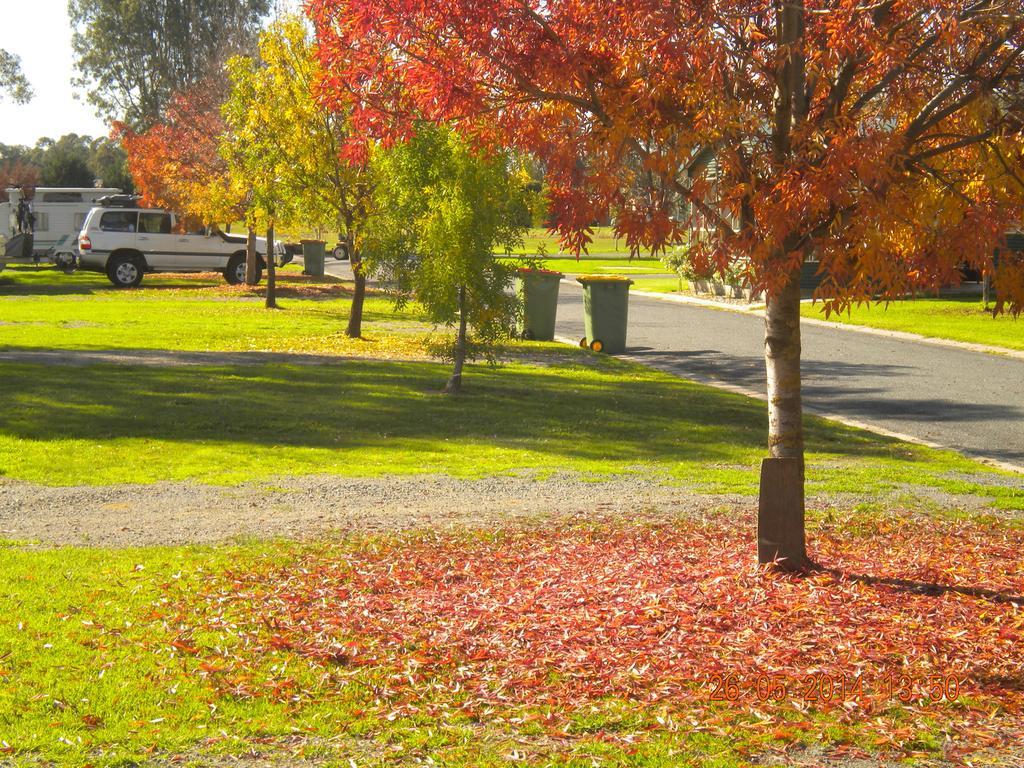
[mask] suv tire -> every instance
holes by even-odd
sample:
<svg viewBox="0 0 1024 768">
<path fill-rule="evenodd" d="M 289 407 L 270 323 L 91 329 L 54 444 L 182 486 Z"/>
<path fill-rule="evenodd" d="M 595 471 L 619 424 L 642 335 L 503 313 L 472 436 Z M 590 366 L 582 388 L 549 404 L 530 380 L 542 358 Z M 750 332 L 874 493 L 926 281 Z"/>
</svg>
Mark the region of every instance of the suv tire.
<svg viewBox="0 0 1024 768">
<path fill-rule="evenodd" d="M 224 272 L 224 277 L 227 282 L 232 285 L 237 285 L 245 283 L 246 261 L 246 254 L 242 253 L 234 254 L 229 260 L 228 264 Z M 258 259 L 256 273 L 256 283 L 258 284 L 262 278 L 262 259 Z"/>
<path fill-rule="evenodd" d="M 138 259 L 129 255 L 122 254 L 112 256 L 107 262 L 107 276 L 116 288 L 136 288 L 143 280 L 143 271 Z"/>
</svg>

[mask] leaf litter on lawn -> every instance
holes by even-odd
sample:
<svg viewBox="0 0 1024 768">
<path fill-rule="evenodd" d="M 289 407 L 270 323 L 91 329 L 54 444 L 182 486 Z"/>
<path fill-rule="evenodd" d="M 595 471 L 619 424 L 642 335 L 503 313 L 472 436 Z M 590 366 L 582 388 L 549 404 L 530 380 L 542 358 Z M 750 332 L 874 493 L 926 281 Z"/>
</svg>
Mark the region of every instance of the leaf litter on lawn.
<svg viewBox="0 0 1024 768">
<path fill-rule="evenodd" d="M 752 565 L 753 519 L 711 519 L 595 526 L 579 522 L 481 533 L 414 534 L 312 546 L 235 571 L 209 575 L 193 587 L 168 586 L 181 651 L 226 694 L 286 699 L 298 705 L 328 697 L 364 674 L 369 706 L 383 716 L 483 719 L 501 711 L 565 737 L 578 714 L 610 703 L 627 704 L 643 728 L 676 727 L 770 741 L 832 741 L 842 750 L 854 744 L 897 754 L 941 751 L 948 757 L 1024 743 L 1024 531 L 997 524 L 920 518 L 872 519 L 869 535 L 844 536 L 845 520 L 816 526 L 811 533 L 812 555 L 823 569 L 796 576 Z M 304 664 L 314 675 L 295 674 Z"/>
</svg>

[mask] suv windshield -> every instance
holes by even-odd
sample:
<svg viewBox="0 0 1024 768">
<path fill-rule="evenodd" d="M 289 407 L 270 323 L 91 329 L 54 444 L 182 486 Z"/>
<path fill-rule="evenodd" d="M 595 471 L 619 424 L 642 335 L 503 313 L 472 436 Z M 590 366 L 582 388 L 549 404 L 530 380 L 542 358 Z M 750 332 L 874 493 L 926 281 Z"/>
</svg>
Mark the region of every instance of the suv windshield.
<svg viewBox="0 0 1024 768">
<path fill-rule="evenodd" d="M 114 232 L 135 232 L 138 213 L 127 211 L 109 211 L 103 213 L 100 222 L 100 227 L 101 231 Z"/>
</svg>

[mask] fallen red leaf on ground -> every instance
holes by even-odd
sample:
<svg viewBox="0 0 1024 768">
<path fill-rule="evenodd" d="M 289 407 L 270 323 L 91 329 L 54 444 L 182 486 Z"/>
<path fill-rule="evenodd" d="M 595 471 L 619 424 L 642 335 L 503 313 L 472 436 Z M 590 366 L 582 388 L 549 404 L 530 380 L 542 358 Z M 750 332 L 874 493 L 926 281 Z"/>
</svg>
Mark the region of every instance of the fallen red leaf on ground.
<svg viewBox="0 0 1024 768">
<path fill-rule="evenodd" d="M 1020 739 L 1024 729 L 1024 532 L 1008 526 L 911 518 L 821 526 L 812 532 L 812 553 L 823 569 L 806 575 L 787 575 L 753 566 L 750 520 L 716 519 L 603 527 L 572 525 L 479 534 L 421 535 L 304 550 L 287 563 L 208 577 L 200 591 L 176 596 L 183 632 L 198 628 L 241 639 L 218 659 L 231 665 L 233 694 L 317 696 L 325 691 L 295 691 L 292 685 L 251 685 L 252 674 L 273 654 L 297 655 L 330 670 L 375 669 L 388 680 L 377 696 L 382 712 L 475 715 L 500 709 L 542 711 L 556 730 L 581 707 L 616 699 L 716 734 L 744 728 L 785 740 L 792 731 L 821 728 L 816 711 L 865 734 L 882 748 L 909 751 L 923 722 L 943 733 L 951 756 Z M 322 686 L 339 683 L 326 673 Z"/>
</svg>

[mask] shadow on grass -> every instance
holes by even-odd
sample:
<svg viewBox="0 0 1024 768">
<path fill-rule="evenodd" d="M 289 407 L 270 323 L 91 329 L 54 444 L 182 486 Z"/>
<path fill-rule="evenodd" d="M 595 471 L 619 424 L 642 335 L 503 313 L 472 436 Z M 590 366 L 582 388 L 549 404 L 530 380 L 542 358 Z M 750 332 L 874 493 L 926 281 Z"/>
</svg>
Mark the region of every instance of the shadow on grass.
<svg viewBox="0 0 1024 768">
<path fill-rule="evenodd" d="M 489 449 L 524 450 L 548 456 L 555 471 L 572 460 L 610 462 L 612 467 L 641 462 L 693 462 L 751 466 L 765 453 L 766 413 L 762 403 L 658 375 L 566 363 L 541 368 L 472 366 L 467 373 L 464 394 L 455 399 L 438 394 L 450 370 L 435 363 L 359 361 L 320 365 L 212 365 L 181 367 L 94 365 L 79 367 L 6 362 L 0 388 L 0 434 L 35 441 L 145 438 L 208 445 L 217 443 L 424 452 L 449 452 L 459 445 L 483 447 L 483 462 Z M 811 450 L 853 457 L 892 457 L 896 441 L 815 420 L 808 423 L 807 442 Z"/>
<path fill-rule="evenodd" d="M 220 287 L 228 291 L 250 292 L 254 295 L 264 295 L 266 283 L 265 276 L 259 285 L 251 288 L 229 286 L 219 272 L 146 274 L 139 289 L 118 289 L 101 273 L 78 271 L 68 276 L 53 266 L 19 266 L 7 268 L 0 276 L 0 296 L 57 296 L 105 294 L 121 296 L 129 296 L 136 292 L 199 290 Z M 339 291 L 347 296 L 352 290 L 344 286 L 345 280 L 331 275 L 316 278 L 294 273 L 278 272 L 276 278 L 280 297 L 318 298 L 317 293 L 328 291 L 331 298 L 337 298 Z"/>
</svg>

